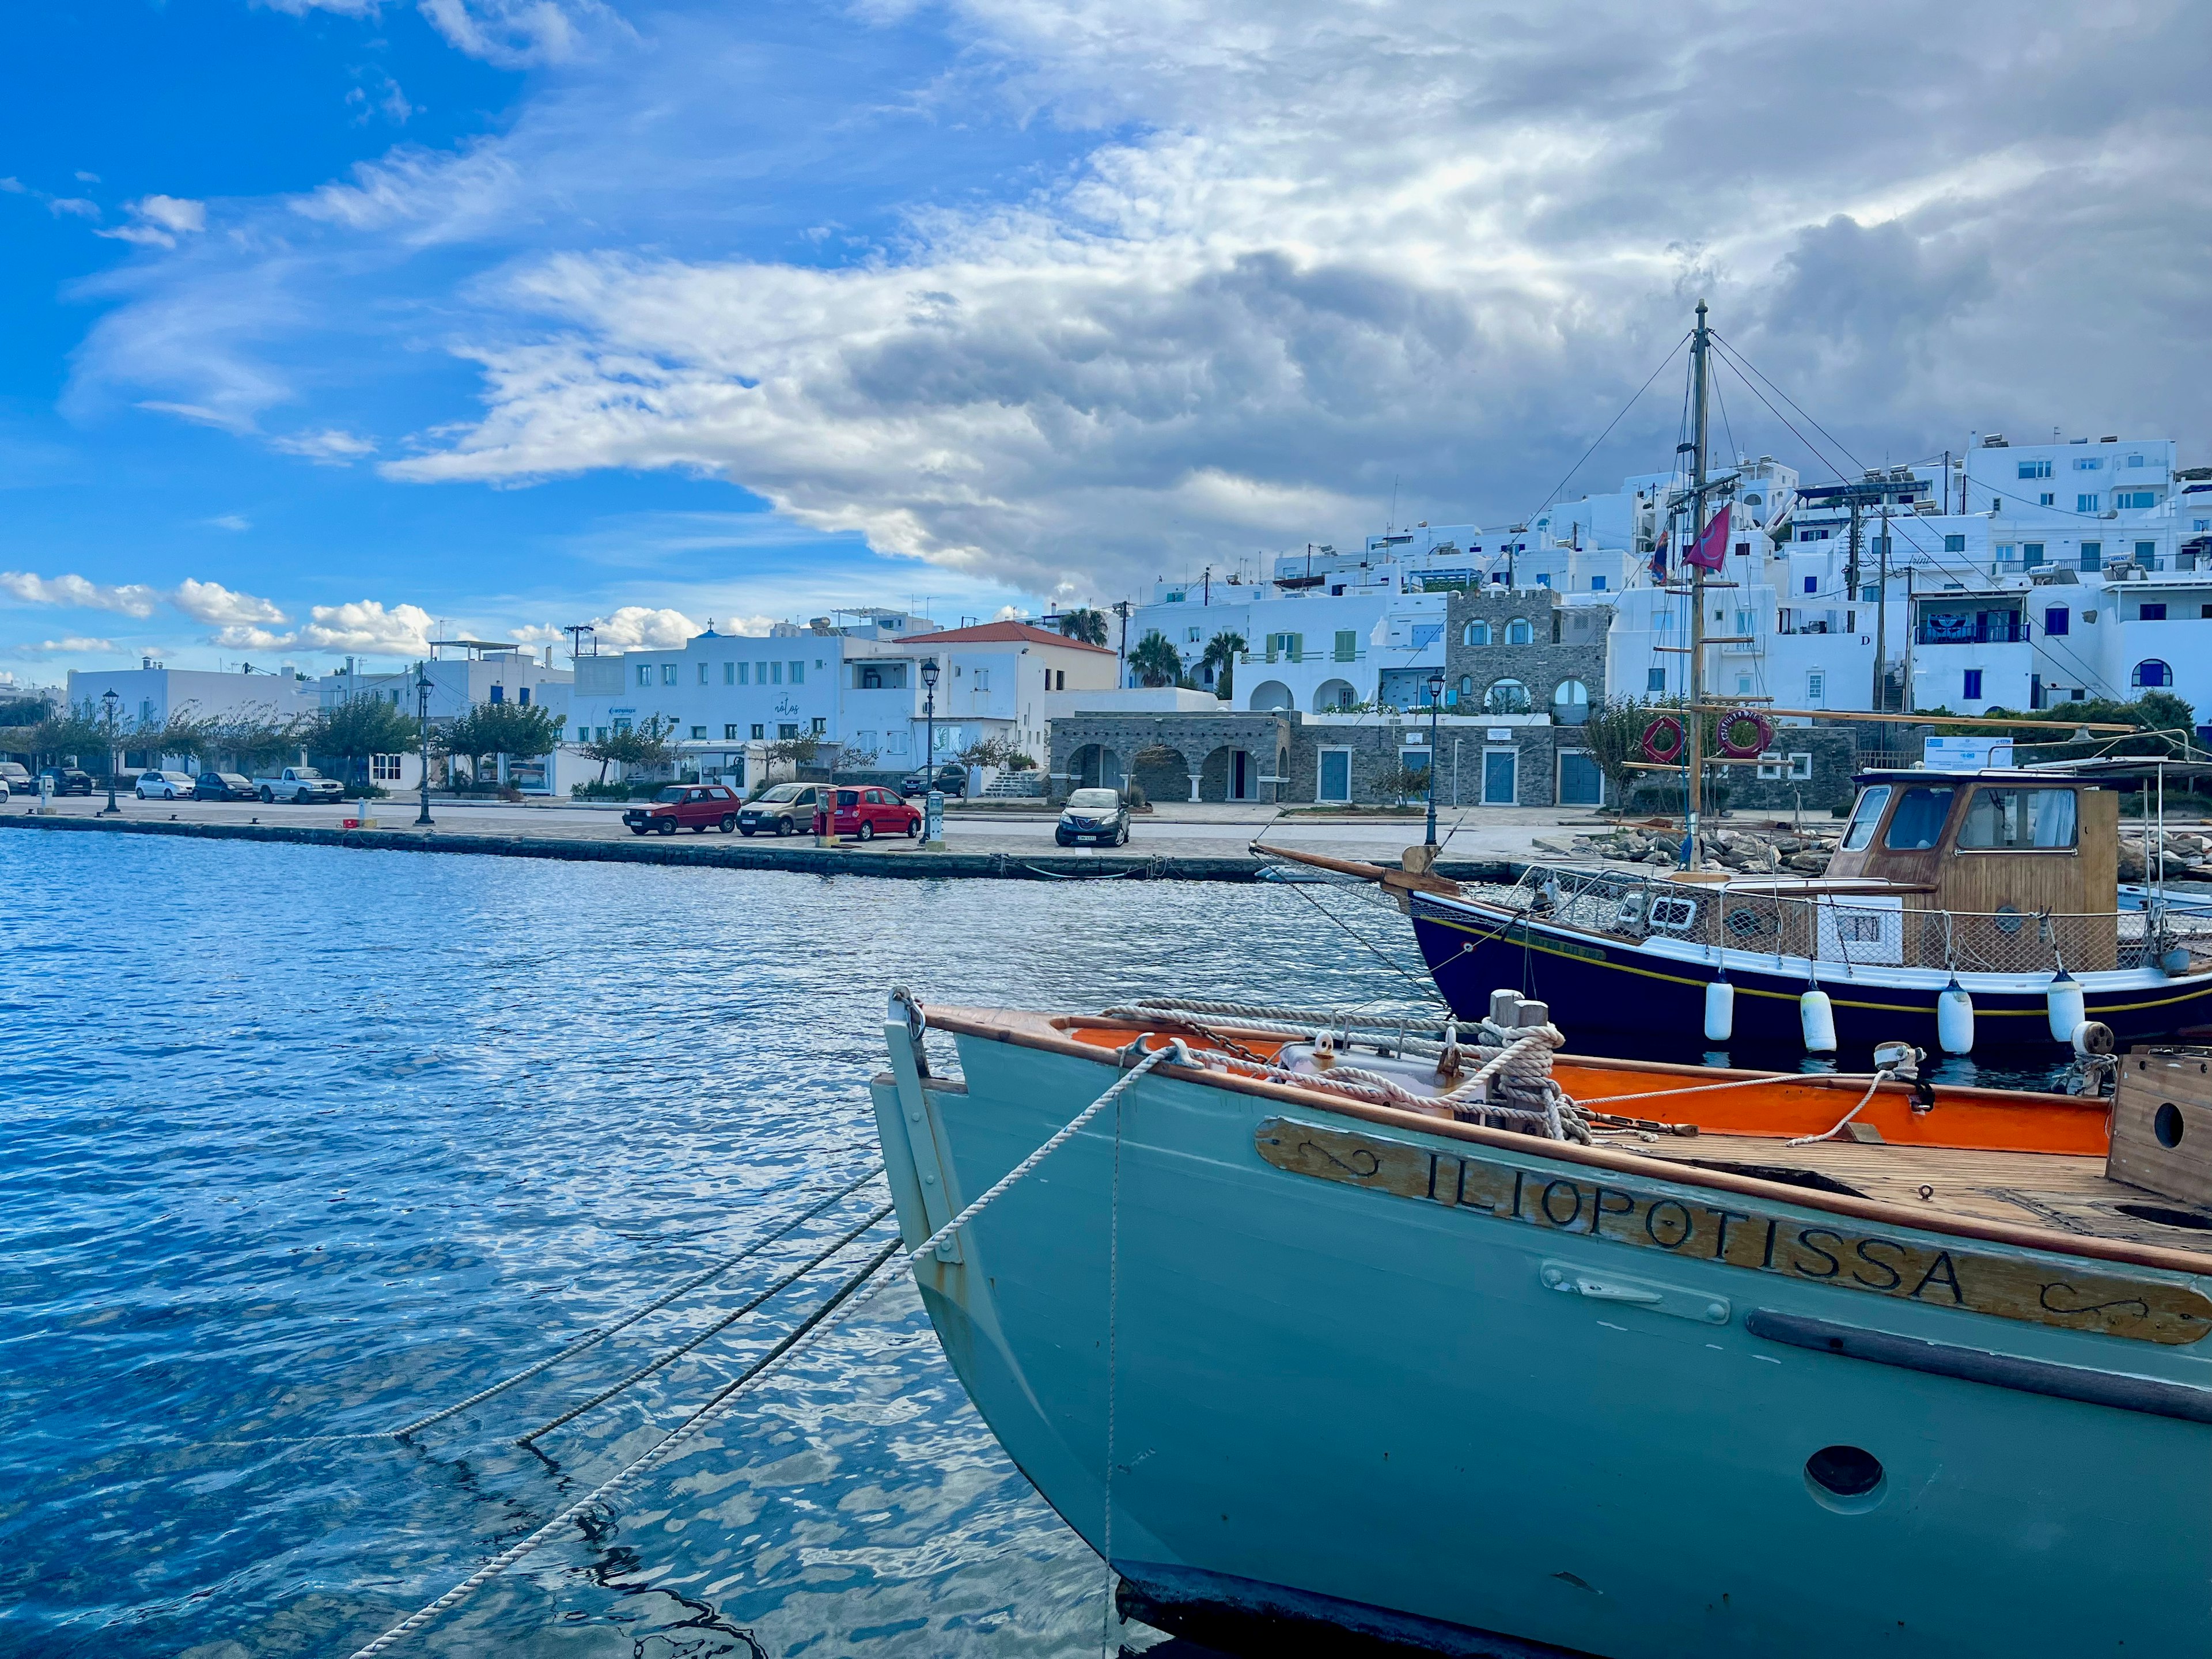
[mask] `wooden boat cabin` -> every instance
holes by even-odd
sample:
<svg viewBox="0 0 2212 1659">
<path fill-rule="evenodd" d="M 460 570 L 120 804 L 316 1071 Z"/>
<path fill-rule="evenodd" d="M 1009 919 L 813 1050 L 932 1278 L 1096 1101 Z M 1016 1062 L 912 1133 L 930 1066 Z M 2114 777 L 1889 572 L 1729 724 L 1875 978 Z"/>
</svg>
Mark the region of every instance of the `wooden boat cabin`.
<svg viewBox="0 0 2212 1659">
<path fill-rule="evenodd" d="M 2071 971 L 2111 970 L 2118 963 L 2118 794 L 2095 781 L 2063 774 L 2007 769 L 1942 772 L 1917 769 L 1868 773 L 1827 878 L 1883 883 L 1903 913 L 1941 912 L 1949 918 L 1950 944 L 1975 956 L 2036 957 L 2018 966 L 2048 966 L 2055 955 Z M 1883 943 L 1863 921 L 1853 931 L 1871 935 L 1853 942 L 1879 948 Z M 2032 931 L 2042 951 L 2009 948 Z M 1864 912 L 1873 896 L 1863 892 L 1851 901 L 1854 913 Z"/>
</svg>

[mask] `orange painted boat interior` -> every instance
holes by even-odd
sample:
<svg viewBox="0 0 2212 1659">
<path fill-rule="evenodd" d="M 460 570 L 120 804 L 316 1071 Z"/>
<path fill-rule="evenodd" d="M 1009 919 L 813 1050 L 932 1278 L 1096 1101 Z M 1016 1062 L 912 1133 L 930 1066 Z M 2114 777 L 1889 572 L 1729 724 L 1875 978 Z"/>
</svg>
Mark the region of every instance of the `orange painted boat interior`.
<svg viewBox="0 0 2212 1659">
<path fill-rule="evenodd" d="M 1832 1128 L 1866 1091 L 1868 1078 L 1767 1073 L 1564 1055 L 1554 1060 L 1553 1076 L 1573 1099 L 1587 1109 L 1674 1125 L 1694 1124 L 1700 1133 L 1778 1139 L 1820 1134 Z M 2108 1150 L 2110 1102 L 2099 1098 L 1935 1085 L 1936 1108 L 1916 1111 L 1911 1085 L 1885 1082 L 1852 1122 L 1870 1127 L 1887 1144 L 1954 1149 L 2106 1157 Z M 1074 1041 L 1109 1049 L 1126 1048 L 1135 1033 L 1127 1023 L 1060 1018 L 1049 1024 Z M 1239 1048 L 1273 1060 L 1288 1041 L 1279 1035 L 1244 1030 L 1230 1023 L 1207 1021 L 1207 1028 L 1228 1036 Z M 1228 1051 L 1212 1038 L 1186 1029 L 1151 1035 L 1148 1049 L 1179 1036 L 1189 1048 Z"/>
</svg>

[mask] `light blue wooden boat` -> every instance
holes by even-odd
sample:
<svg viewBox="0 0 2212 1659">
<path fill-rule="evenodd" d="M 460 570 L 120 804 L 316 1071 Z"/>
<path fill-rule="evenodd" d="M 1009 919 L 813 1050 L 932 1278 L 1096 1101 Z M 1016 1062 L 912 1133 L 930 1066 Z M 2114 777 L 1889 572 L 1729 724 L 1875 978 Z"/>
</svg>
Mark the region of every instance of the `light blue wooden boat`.
<svg viewBox="0 0 2212 1659">
<path fill-rule="evenodd" d="M 1876 1652 L 1937 1656 L 2212 1654 L 2212 1256 L 2146 1241 L 2160 1230 L 2122 1217 L 2080 1233 L 1974 1215 L 1995 1155 L 1840 1146 L 1832 1159 L 1903 1158 L 1932 1196 L 1887 1202 L 1661 1159 L 1652 1142 L 1580 1146 L 1191 1067 L 1161 1066 L 939 1248 L 918 1276 L 930 1317 L 975 1403 L 1026 1477 L 1121 1577 L 1125 1608 L 1198 1638 L 1257 1629 L 1277 1651 L 1302 1624 L 1353 1629 L 1419 1652 L 1850 1659 Z M 892 1063 L 872 1091 L 903 1237 L 917 1246 L 1113 1083 L 1128 1025 L 932 1006 L 927 1024 L 957 1044 L 959 1077 L 932 1077 L 903 1015 L 886 1027 Z M 1769 1141 L 1765 1170 L 1818 1160 Z"/>
</svg>

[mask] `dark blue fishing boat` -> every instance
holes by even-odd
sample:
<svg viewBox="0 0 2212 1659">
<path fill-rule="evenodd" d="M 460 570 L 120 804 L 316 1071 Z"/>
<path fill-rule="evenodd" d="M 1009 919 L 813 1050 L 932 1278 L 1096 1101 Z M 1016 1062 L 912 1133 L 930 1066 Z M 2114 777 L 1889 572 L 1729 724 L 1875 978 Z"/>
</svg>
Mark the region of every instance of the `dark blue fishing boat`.
<svg viewBox="0 0 2212 1659">
<path fill-rule="evenodd" d="M 1954 1054 L 2120 1044 L 2175 1037 L 2212 1022 L 2212 920 L 2191 903 L 2167 903 L 2156 884 L 2124 910 L 2117 888 L 2118 785 L 2146 769 L 2139 763 L 2100 767 L 1867 772 L 1840 850 L 1825 875 L 1802 878 L 1538 866 L 1514 887 L 1464 889 L 1427 875 L 1378 872 L 1401 889 L 1434 982 L 1458 1014 L 1479 1019 L 1492 990 L 1504 983 L 1571 1012 L 1577 1031 L 1662 1042 L 1797 1048 L 1820 1054 L 1896 1039 Z"/>
</svg>

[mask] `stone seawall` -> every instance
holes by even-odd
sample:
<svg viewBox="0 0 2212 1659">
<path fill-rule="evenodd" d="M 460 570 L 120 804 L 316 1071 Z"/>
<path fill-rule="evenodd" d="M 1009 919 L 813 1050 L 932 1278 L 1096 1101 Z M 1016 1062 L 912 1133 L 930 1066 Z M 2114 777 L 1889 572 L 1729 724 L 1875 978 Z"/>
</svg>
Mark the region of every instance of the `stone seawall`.
<svg viewBox="0 0 2212 1659">
<path fill-rule="evenodd" d="M 210 823 L 124 821 L 12 815 L 0 817 L 0 829 L 64 833 L 162 836 L 339 847 L 354 849 L 487 855 L 574 861 L 617 862 L 912 879 L 974 878 L 1030 880 L 1118 879 L 1252 883 L 1269 878 L 1262 872 L 1293 867 L 1249 856 L 1182 856 L 1004 853 L 975 854 L 786 846 L 756 848 L 653 837 L 629 842 Z M 1440 862 L 1437 872 L 1462 881 L 1512 880 L 1520 868 L 1501 860 Z"/>
</svg>

